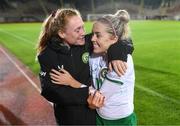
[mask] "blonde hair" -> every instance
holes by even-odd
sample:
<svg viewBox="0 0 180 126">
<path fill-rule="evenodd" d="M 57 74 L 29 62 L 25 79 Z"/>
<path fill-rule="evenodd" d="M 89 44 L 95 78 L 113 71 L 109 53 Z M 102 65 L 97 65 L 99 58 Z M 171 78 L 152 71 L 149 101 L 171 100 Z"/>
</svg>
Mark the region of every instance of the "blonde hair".
<svg viewBox="0 0 180 126">
<path fill-rule="evenodd" d="M 124 40 L 129 38 L 130 36 L 130 32 L 129 25 L 130 17 L 127 11 L 125 10 L 118 10 L 114 15 L 110 14 L 102 16 L 104 17 L 98 19 L 97 21 L 107 25 L 107 32 L 113 35 L 118 37 L 119 40 Z"/>
<path fill-rule="evenodd" d="M 44 21 L 42 27 L 41 33 L 40 33 L 38 42 L 37 47 L 37 54 L 41 53 L 46 47 L 48 42 L 51 38 L 52 37 L 58 35 L 59 30 L 60 31 L 64 31 L 65 29 L 65 27 L 68 23 L 68 19 L 73 16 L 81 16 L 78 10 L 70 8 L 66 8 L 62 9 L 59 9 L 55 11 L 52 12 Z"/>
</svg>

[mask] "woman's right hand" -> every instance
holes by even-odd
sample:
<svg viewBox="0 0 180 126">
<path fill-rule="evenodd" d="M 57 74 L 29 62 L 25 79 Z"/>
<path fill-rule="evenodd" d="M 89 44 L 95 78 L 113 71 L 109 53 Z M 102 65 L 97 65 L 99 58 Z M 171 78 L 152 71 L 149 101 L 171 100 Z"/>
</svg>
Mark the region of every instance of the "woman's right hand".
<svg viewBox="0 0 180 126">
<path fill-rule="evenodd" d="M 105 97 L 98 91 L 97 90 L 94 94 L 90 94 L 87 100 L 88 104 L 89 104 L 89 108 L 94 109 L 102 107 L 104 105 L 104 101 Z"/>
<path fill-rule="evenodd" d="M 71 76 L 69 72 L 64 69 L 61 69 L 61 71 L 58 71 L 54 69 L 52 69 L 50 75 L 52 83 L 61 85 L 65 85 L 70 86 L 74 88 L 80 88 L 81 84 L 81 83 L 76 80 Z"/>
</svg>

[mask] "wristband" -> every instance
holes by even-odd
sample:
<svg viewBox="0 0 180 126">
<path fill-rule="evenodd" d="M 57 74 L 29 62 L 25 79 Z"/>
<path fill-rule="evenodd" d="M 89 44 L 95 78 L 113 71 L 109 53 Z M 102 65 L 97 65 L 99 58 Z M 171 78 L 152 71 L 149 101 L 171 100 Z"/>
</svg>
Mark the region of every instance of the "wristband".
<svg viewBox="0 0 180 126">
<path fill-rule="evenodd" d="M 87 85 L 81 84 L 80 88 L 84 88 L 88 86 L 85 86 Z"/>
</svg>

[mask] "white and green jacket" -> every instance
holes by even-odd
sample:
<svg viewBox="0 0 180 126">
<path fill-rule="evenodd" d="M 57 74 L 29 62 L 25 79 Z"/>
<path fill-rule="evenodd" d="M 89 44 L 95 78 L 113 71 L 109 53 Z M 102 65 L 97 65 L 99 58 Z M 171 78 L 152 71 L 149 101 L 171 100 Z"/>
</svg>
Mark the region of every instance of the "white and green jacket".
<svg viewBox="0 0 180 126">
<path fill-rule="evenodd" d="M 98 109 L 97 108 L 97 113 L 103 118 L 108 120 L 112 120 L 119 119 L 126 117 L 133 113 L 134 109 L 133 98 L 134 100 L 134 91 L 135 77 L 133 61 L 132 56 L 128 53 L 127 60 L 127 69 L 125 75 L 124 75 L 120 77 L 113 71 L 111 72 L 107 71 L 107 58 L 93 54 L 90 58 L 89 60 L 91 73 L 93 80 L 93 84 L 94 88 L 98 89 L 105 97 L 105 99 L 104 106 Z"/>
</svg>

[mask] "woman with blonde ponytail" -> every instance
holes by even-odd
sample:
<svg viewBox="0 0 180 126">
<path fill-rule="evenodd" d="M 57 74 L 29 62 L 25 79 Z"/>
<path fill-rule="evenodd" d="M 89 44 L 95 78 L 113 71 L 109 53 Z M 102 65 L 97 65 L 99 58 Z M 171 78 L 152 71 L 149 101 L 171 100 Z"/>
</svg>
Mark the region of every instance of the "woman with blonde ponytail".
<svg viewBox="0 0 180 126">
<path fill-rule="evenodd" d="M 132 57 L 133 47 L 130 37 L 130 33 L 128 23 L 130 19 L 128 12 L 124 10 L 119 10 L 113 15 L 105 15 L 101 18 L 97 19 L 93 26 L 93 32 L 92 39 L 94 49 L 93 50 L 93 54 L 91 55 L 89 60 L 90 64 L 91 72 L 93 80 L 93 85 L 96 89 L 100 91 L 103 96 L 105 97 L 103 105 L 98 108 L 94 101 L 89 97 L 88 101 L 92 108 L 96 108 L 97 112 L 97 125 L 112 125 L 121 126 L 119 125 L 128 126 L 136 126 L 136 117 L 134 111 L 134 92 L 135 78 L 133 61 Z M 127 71 L 123 76 L 119 77 L 115 71 L 107 71 L 108 65 L 107 65 L 109 58 L 107 52 L 111 45 L 116 46 L 118 45 L 115 43 L 119 43 L 123 46 L 118 50 L 115 50 L 117 55 L 120 52 L 128 54 L 127 57 Z"/>
<path fill-rule="evenodd" d="M 39 41 L 37 47 L 37 56 L 40 66 L 40 71 L 39 75 L 41 84 L 41 95 L 54 104 L 54 111 L 56 119 L 58 125 L 94 125 L 96 122 L 95 110 L 89 108 L 88 105 L 87 99 L 89 95 L 91 83 L 91 78 L 89 68 L 88 56 L 92 51 L 92 44 L 91 40 L 90 35 L 85 35 L 84 27 L 84 23 L 79 12 L 75 9 L 68 8 L 64 8 L 53 12 L 45 20 L 42 26 L 42 30 L 39 37 Z M 114 66 L 115 70 L 122 75 L 126 69 L 124 60 L 116 60 L 121 59 L 122 55 L 119 54 L 117 59 L 112 57 L 113 60 L 111 66 Z"/>
<path fill-rule="evenodd" d="M 89 45 L 85 43 L 85 32 L 83 27 L 84 23 L 83 22 L 80 14 L 77 10 L 73 9 L 59 9 L 51 13 L 45 20 L 42 26 L 42 30 L 39 37 L 39 41 L 37 47 L 37 56 L 40 66 L 41 70 L 39 75 L 41 84 L 41 95 L 54 104 L 54 111 L 56 119 L 58 125 L 84 125 L 86 124 L 91 125 L 95 125 L 95 111 L 88 108 L 87 104 L 87 100 L 90 83 L 89 69 L 87 60 L 82 61 L 81 58 L 83 54 L 85 58 L 88 51 L 89 53 Z M 63 76 L 63 71 L 67 73 L 66 76 L 68 75 L 72 78 L 75 78 L 82 83 L 78 83 L 76 80 L 70 81 L 75 84 L 75 88 L 66 85 L 69 83 L 64 86 L 56 84 L 56 80 L 51 79 L 50 71 L 61 71 Z M 80 88 L 83 83 L 85 86 L 84 88 Z"/>
</svg>

